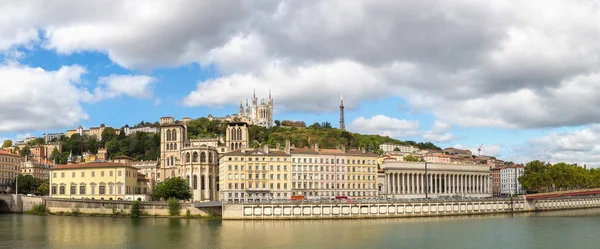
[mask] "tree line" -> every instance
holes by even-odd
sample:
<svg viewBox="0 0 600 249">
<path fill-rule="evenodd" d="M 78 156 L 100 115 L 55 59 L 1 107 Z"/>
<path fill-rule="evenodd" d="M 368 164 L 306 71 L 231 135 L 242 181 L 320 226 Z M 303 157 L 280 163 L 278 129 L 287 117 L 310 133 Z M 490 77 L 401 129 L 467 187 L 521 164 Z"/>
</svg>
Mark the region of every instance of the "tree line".
<svg viewBox="0 0 600 249">
<path fill-rule="evenodd" d="M 569 164 L 562 162 L 554 164 L 547 163 L 537 160 L 526 163 L 524 170 L 524 174 L 518 178 L 519 181 L 523 187 L 530 193 L 561 191 L 592 188 L 600 188 L 600 170 L 592 168 L 588 169 L 573 164 Z"/>
</svg>

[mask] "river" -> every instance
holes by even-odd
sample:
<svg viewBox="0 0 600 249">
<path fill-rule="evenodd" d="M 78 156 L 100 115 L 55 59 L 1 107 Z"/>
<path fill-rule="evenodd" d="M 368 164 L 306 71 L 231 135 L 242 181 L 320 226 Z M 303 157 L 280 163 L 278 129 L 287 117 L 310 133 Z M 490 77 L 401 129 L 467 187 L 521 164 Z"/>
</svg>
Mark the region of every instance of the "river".
<svg viewBox="0 0 600 249">
<path fill-rule="evenodd" d="M 507 215 L 466 216 L 427 218 L 370 219 L 352 220 L 278 221 L 241 221 L 195 220 L 160 218 L 146 218 L 134 220 L 128 218 L 41 216 L 8 214 L 0 215 L 0 248 L 169 248 L 177 249 L 192 248 L 389 248 L 475 248 L 479 249 L 512 248 L 558 248 L 600 248 L 600 209 L 577 210 Z"/>
</svg>

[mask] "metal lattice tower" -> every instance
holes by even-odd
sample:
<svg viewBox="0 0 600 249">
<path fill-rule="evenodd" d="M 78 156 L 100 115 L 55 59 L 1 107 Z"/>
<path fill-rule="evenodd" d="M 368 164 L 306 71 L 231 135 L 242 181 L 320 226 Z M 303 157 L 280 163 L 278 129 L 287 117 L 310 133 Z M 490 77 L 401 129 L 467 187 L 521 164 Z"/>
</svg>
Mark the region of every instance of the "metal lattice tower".
<svg viewBox="0 0 600 249">
<path fill-rule="evenodd" d="M 341 130 L 345 131 L 345 126 L 344 113 L 343 96 L 341 96 L 340 113 L 340 124 L 339 126 Z"/>
</svg>

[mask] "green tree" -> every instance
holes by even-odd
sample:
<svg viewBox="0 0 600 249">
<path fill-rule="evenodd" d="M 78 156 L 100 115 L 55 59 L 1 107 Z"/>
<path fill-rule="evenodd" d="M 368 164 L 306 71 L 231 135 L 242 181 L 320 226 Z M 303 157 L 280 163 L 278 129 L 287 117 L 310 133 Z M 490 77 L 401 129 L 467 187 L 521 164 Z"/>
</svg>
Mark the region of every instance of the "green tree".
<svg viewBox="0 0 600 249">
<path fill-rule="evenodd" d="M 278 127 L 282 126 L 281 125 L 281 121 L 279 120 L 275 120 L 275 125 Z"/>
<path fill-rule="evenodd" d="M 409 154 L 409 155 L 404 156 L 404 160 L 408 162 L 417 162 L 421 161 L 420 158 L 417 157 Z"/>
<path fill-rule="evenodd" d="M 12 146 L 13 144 L 12 140 L 8 139 L 4 140 L 4 141 L 2 145 L 2 148 L 8 148 Z"/>
<path fill-rule="evenodd" d="M 315 123 L 309 126 L 308 128 L 315 129 L 320 129 L 322 128 L 321 124 L 320 124 L 317 122 L 315 122 Z"/>
<path fill-rule="evenodd" d="M 137 218 L 141 216 L 142 215 L 141 206 L 141 205 L 140 201 L 136 200 L 134 202 L 133 200 L 130 210 L 130 214 L 132 218 Z"/>
<path fill-rule="evenodd" d="M 538 160 L 529 162 L 525 165 L 524 170 L 524 174 L 518 178 L 519 181 L 523 187 L 529 192 L 540 192 L 543 190 L 547 190 L 551 187 L 552 183 L 552 178 L 548 170 L 548 165 Z"/>
<path fill-rule="evenodd" d="M 24 146 L 19 152 L 19 155 L 23 157 L 23 156 L 30 155 L 31 152 L 29 146 L 28 145 Z"/>
<path fill-rule="evenodd" d="M 181 205 L 178 199 L 174 198 L 169 198 L 167 202 L 168 207 L 169 211 L 169 215 L 174 216 L 178 216 L 180 213 Z"/>
<path fill-rule="evenodd" d="M 51 153 L 50 157 L 48 158 L 53 162 L 58 161 L 60 158 L 60 153 L 56 147 L 55 147 Z"/>
<path fill-rule="evenodd" d="M 332 128 L 332 126 L 330 122 L 322 122 L 321 125 L 322 128 L 330 128 L 328 129 Z"/>
<path fill-rule="evenodd" d="M 38 185 L 37 191 L 39 195 L 47 196 L 49 193 L 49 181 L 47 180 L 43 180 L 39 186 Z"/>
<path fill-rule="evenodd" d="M 18 190 L 20 194 L 32 194 L 36 193 L 36 192 L 39 187 L 41 183 L 41 180 L 37 179 L 30 175 L 24 175 L 20 174 L 17 176 L 18 180 L 11 185 L 12 189 L 16 189 L 16 184 L 18 181 Z"/>
<path fill-rule="evenodd" d="M 153 199 L 158 200 L 167 200 L 173 198 L 180 200 L 187 200 L 191 199 L 192 195 L 192 191 L 186 180 L 180 177 L 172 177 L 174 178 L 169 178 L 162 182 L 156 185 L 153 191 Z"/>
</svg>

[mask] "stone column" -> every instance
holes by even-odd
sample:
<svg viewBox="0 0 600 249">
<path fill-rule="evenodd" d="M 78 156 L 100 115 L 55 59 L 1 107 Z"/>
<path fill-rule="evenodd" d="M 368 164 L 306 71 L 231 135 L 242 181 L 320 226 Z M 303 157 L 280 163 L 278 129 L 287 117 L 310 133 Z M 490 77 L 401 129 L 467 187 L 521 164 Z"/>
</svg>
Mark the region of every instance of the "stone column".
<svg viewBox="0 0 600 249">
<path fill-rule="evenodd" d="M 411 173 L 411 194 L 416 194 L 416 175 L 415 173 Z"/>
<path fill-rule="evenodd" d="M 204 199 L 207 200 L 210 198 L 210 194 L 209 175 L 209 167 L 207 166 L 205 166 L 205 178 L 204 176 L 205 184 Z"/>
<path fill-rule="evenodd" d="M 388 194 L 394 194 L 394 173 L 390 173 L 392 172 L 388 173 L 388 183 L 387 181 L 388 185 Z"/>
<path fill-rule="evenodd" d="M 480 188 L 481 184 L 480 179 L 480 175 L 476 175 L 476 193 L 479 193 L 477 194 L 481 193 Z"/>
</svg>

